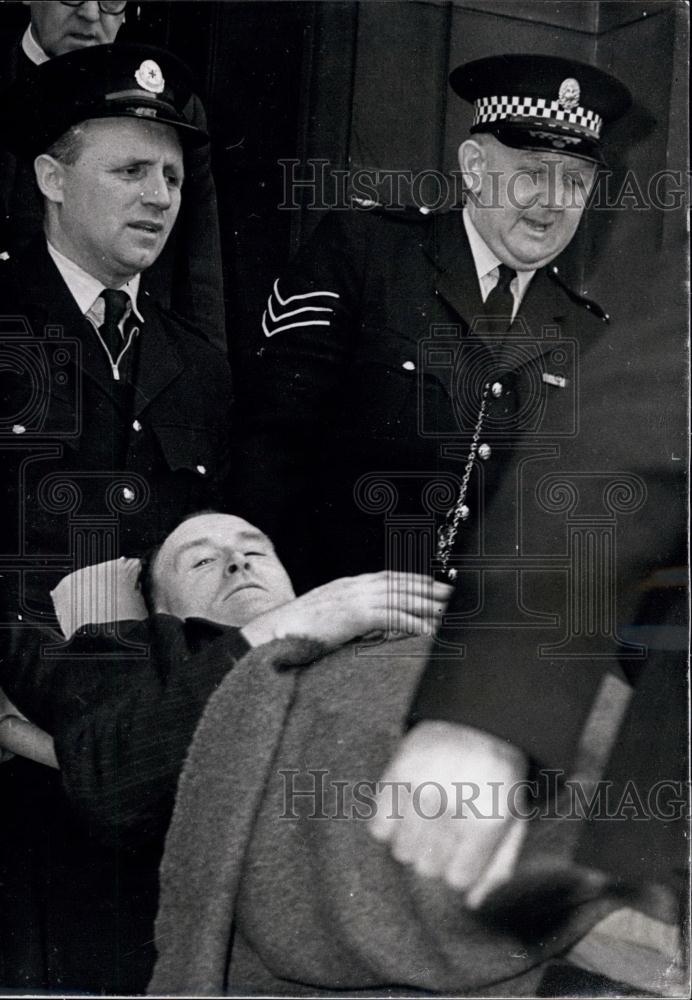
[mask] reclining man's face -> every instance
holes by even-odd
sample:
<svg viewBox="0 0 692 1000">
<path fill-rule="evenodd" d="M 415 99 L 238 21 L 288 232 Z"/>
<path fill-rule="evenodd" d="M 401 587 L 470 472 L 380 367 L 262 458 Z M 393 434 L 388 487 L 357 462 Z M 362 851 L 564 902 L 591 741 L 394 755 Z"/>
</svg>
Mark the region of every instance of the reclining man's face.
<svg viewBox="0 0 692 1000">
<path fill-rule="evenodd" d="M 153 579 L 156 610 L 181 618 L 200 617 L 223 624 L 241 627 L 262 613 L 293 599 L 295 595 L 292 585 L 268 538 L 256 528 L 238 517 L 221 514 L 203 514 L 185 521 L 168 536 L 155 560 L 153 571 Z"/>
</svg>

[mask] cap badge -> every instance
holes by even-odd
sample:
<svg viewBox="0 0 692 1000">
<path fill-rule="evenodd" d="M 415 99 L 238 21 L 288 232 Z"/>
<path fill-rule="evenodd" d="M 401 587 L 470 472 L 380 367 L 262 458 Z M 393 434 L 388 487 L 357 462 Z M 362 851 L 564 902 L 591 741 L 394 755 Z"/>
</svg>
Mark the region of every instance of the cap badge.
<svg viewBox="0 0 692 1000">
<path fill-rule="evenodd" d="M 577 80 L 573 78 L 566 78 L 560 85 L 558 97 L 558 103 L 560 107 L 567 111 L 571 111 L 578 106 L 580 98 L 580 86 Z"/>
<path fill-rule="evenodd" d="M 134 74 L 136 81 L 141 88 L 151 93 L 158 94 L 163 92 L 165 84 L 164 78 L 161 70 L 158 64 L 153 60 L 148 59 L 143 61 Z"/>
</svg>

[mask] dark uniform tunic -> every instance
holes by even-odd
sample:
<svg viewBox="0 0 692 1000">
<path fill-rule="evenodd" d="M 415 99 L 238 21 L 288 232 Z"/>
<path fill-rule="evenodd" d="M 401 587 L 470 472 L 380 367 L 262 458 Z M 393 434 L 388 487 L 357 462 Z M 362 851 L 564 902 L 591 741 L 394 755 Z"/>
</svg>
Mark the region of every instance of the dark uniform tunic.
<svg viewBox="0 0 692 1000">
<path fill-rule="evenodd" d="M 121 992 L 144 990 L 152 959 L 151 941 L 162 816 L 157 809 L 156 837 L 139 848 L 101 846 L 93 828 L 66 801 L 62 782 L 74 801 L 73 785 L 113 802 L 113 822 L 122 803 L 116 779 L 122 780 L 140 803 L 156 799 L 145 790 L 160 779 L 160 792 L 170 800 L 180 755 L 171 754 L 171 739 L 184 746 L 208 692 L 222 672 L 198 677 L 197 702 L 184 682 L 184 656 L 175 667 L 140 643 L 135 666 L 113 654 L 120 637 L 111 635 L 110 646 L 82 645 L 82 659 L 73 663 L 58 633 L 29 627 L 53 621 L 47 593 L 60 577 L 81 565 L 123 555 L 137 555 L 162 539 L 186 513 L 221 504 L 227 472 L 231 395 L 230 373 L 225 358 L 182 320 L 154 303 L 141 283 L 137 306 L 145 320 L 116 382 L 95 329 L 81 313 L 41 240 L 27 257 L 2 264 L 2 454 L 5 509 L 2 530 L 2 657 L 0 683 L 10 698 L 33 719 L 61 737 L 75 767 L 59 774 L 18 758 L 0 768 L 5 816 L 2 838 L 3 928 L 1 948 L 3 984 L 16 987 Z M 147 711 L 157 716 L 170 704 L 170 673 L 179 678 L 171 715 L 180 715 L 182 728 L 160 741 L 153 727 L 147 744 Z M 130 683 L 141 715 L 122 697 L 121 715 L 109 710 L 117 691 L 101 683 L 101 673 L 121 672 L 120 696 Z M 103 713 L 91 740 L 80 743 L 69 722 L 91 723 L 87 693 Z M 127 759 L 128 733 L 143 718 L 132 752 Z M 79 766 L 88 763 L 89 779 L 82 777 Z M 121 649 L 133 659 L 132 646 Z M 157 766 L 148 759 L 156 750 Z"/>
<path fill-rule="evenodd" d="M 415 212 L 330 214 L 269 297 L 257 341 L 238 384 L 246 425 L 238 508 L 271 536 L 301 589 L 341 575 L 384 568 L 429 570 L 436 527 L 459 492 L 486 385 L 487 409 L 479 442 L 492 450 L 470 480 L 465 548 L 477 546 L 478 513 L 495 487 L 518 435 L 528 431 L 540 438 L 572 434 L 575 420 L 574 373 L 576 363 L 602 335 L 605 326 L 595 307 L 565 288 L 554 266 L 535 273 L 509 334 L 504 337 L 485 317 L 476 272 L 460 211 L 432 218 Z M 569 382 L 567 391 L 543 381 L 544 372 Z M 413 538 L 421 539 L 415 552 L 404 555 Z"/>
<path fill-rule="evenodd" d="M 6 587 L 45 594 L 63 574 L 84 565 L 121 555 L 138 555 L 160 541 L 186 513 L 221 503 L 227 469 L 231 395 L 229 370 L 225 360 L 182 320 L 151 302 L 143 281 L 138 304 L 145 319 L 123 366 L 123 379 L 115 380 L 104 350 L 92 325 L 81 313 L 41 240 L 24 259 L 5 262 L 1 273 L 3 305 L 3 456 L 8 486 L 8 516 L 4 521 L 2 550 L 8 566 L 18 567 L 6 577 Z M 30 596 L 21 604 L 28 615 L 33 604 Z"/>
</svg>

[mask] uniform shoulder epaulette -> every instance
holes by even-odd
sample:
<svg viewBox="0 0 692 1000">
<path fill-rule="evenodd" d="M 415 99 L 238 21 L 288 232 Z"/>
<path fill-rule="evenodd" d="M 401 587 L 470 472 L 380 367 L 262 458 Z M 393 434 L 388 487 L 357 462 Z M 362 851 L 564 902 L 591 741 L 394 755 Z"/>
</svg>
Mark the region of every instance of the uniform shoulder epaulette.
<svg viewBox="0 0 692 1000">
<path fill-rule="evenodd" d="M 568 296 L 572 301 L 581 306 L 605 323 L 610 323 L 610 315 L 595 301 L 577 292 L 560 276 L 558 267 L 552 266 L 548 268 L 548 275 Z"/>
<path fill-rule="evenodd" d="M 379 216 L 383 216 L 406 223 L 423 223 L 435 212 L 425 206 L 420 207 L 408 204 L 386 204 L 367 199 L 352 196 L 353 207 L 359 211 L 370 211 Z"/>
</svg>

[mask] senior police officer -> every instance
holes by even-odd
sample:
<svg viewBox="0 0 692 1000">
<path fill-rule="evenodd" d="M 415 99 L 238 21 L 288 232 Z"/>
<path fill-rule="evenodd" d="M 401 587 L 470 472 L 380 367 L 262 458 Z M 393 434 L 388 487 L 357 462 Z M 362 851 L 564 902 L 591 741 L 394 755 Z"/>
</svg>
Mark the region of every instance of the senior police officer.
<svg viewBox="0 0 692 1000">
<path fill-rule="evenodd" d="M 85 48 L 43 63 L 25 82 L 18 82 L 4 111 L 4 133 L 21 154 L 34 156 L 36 180 L 45 204 L 44 231 L 25 253 L 3 263 L 0 278 L 3 304 L 2 447 L 8 485 L 9 511 L 3 526 L 3 622 L 30 637 L 31 627 L 53 623 L 47 592 L 66 571 L 113 556 L 143 552 L 186 513 L 220 501 L 225 482 L 231 387 L 228 366 L 200 333 L 148 295 L 139 279 L 162 252 L 180 209 L 188 152 L 209 140 L 186 116 L 192 91 L 187 70 L 174 56 L 148 46 L 105 45 Z M 137 886 L 137 858 L 103 857 L 65 805 L 58 783 L 27 762 L 10 761 L 0 775 L 7 796 L 14 781 L 21 802 L 33 808 L 29 817 L 18 807 L 5 827 L 12 869 L 21 883 L 21 846 L 34 852 L 23 884 L 43 886 L 38 902 L 23 888 L 15 897 L 5 877 L 5 891 L 14 901 L 12 932 L 2 936 L 8 952 L 6 975 L 18 986 L 105 990 L 137 988 L 138 950 L 146 934 L 138 923 L 138 902 L 132 894 L 129 919 L 113 903 L 114 886 Z M 21 656 L 4 656 L 0 682 L 11 699 Z M 33 867 L 47 849 L 40 832 L 47 830 L 52 852 L 49 870 L 38 875 Z M 132 947 L 126 965 L 118 957 L 123 933 Z"/>
<path fill-rule="evenodd" d="M 415 723 L 386 776 L 414 781 L 458 779 L 509 785 L 525 777 L 528 758 L 554 766 L 571 766 L 580 732 L 602 682 L 607 657 L 584 655 L 584 670 L 540 657 L 536 628 L 553 625 L 552 646 L 558 646 L 565 617 L 563 582 L 540 568 L 563 557 L 565 542 L 535 489 L 544 474 L 591 468 L 604 434 L 580 434 L 581 387 L 591 385 L 610 320 L 606 310 L 571 287 L 556 259 L 574 237 L 603 156 L 602 129 L 626 112 L 632 99 L 622 83 L 594 66 L 545 55 L 510 55 L 483 59 L 457 68 L 449 79 L 456 93 L 475 106 L 471 137 L 460 144 L 459 163 L 468 189 L 464 209 L 441 215 L 378 210 L 328 215 L 285 276 L 278 278 L 266 304 L 255 356 L 244 384 L 247 472 L 241 481 L 255 485 L 244 497 L 257 521 L 271 534 L 293 577 L 307 586 L 325 577 L 377 567 L 430 569 L 431 565 L 461 583 L 448 611 L 461 628 L 447 639 L 457 651 L 474 638 L 461 666 L 453 655 L 431 662 L 411 712 Z M 382 811 L 372 831 L 391 843 L 397 857 L 472 893 L 507 830 L 502 823 L 437 824 L 439 838 L 409 810 L 407 821 L 387 824 Z M 515 562 L 524 551 L 531 552 L 532 566 Z"/>
<path fill-rule="evenodd" d="M 486 381 L 490 384 L 480 458 L 489 458 L 488 435 L 506 432 L 537 417 L 547 427 L 557 397 L 570 395 L 532 376 L 542 354 L 542 329 L 557 326 L 566 339 L 577 335 L 582 351 L 601 336 L 608 317 L 602 309 L 573 290 L 552 262 L 574 237 L 601 157 L 601 126 L 624 112 L 630 99 L 621 83 L 595 67 L 546 56 L 506 56 L 482 60 L 457 69 L 450 78 L 453 88 L 476 107 L 472 136 L 461 144 L 458 158 L 469 191 L 464 210 L 435 215 L 415 212 L 372 210 L 329 214 L 286 274 L 275 283 L 260 325 L 255 354 L 241 382 L 247 424 L 245 493 L 239 499 L 272 536 L 299 586 L 404 559 L 405 538 L 387 533 L 387 526 L 422 537 L 421 524 L 427 526 L 426 546 L 435 547 L 433 523 L 461 484 Z M 483 466 L 484 489 L 489 492 L 507 453 L 499 449 Z M 544 374 L 560 381 L 568 372 L 549 364 Z M 503 352 L 503 318 L 514 323 Z M 477 475 L 467 487 L 468 498 L 478 488 Z M 518 347 L 520 333 L 534 346 Z"/>
<path fill-rule="evenodd" d="M 253 515 L 273 536 L 294 577 L 304 568 L 303 582 L 373 566 L 432 565 L 458 584 L 435 649 L 406 718 L 407 729 L 386 770 L 371 833 L 420 875 L 442 878 L 497 925 L 514 913 L 526 939 L 552 940 L 570 891 L 553 879 L 546 863 L 557 842 L 526 849 L 547 867 L 540 878 L 508 885 L 503 913 L 493 912 L 494 891 L 512 875 L 526 832 L 505 797 L 526 779 L 530 764 L 587 781 L 599 781 L 599 755 L 618 754 L 615 735 L 646 651 L 622 641 L 620 627 L 641 621 L 640 595 L 655 586 L 649 579 L 652 565 L 675 566 L 680 519 L 681 436 L 671 448 L 668 434 L 623 401 L 616 371 L 632 373 L 632 330 L 610 329 L 608 313 L 571 287 L 557 258 L 574 236 L 603 155 L 602 130 L 631 104 L 626 87 L 596 67 L 550 56 L 513 55 L 483 59 L 460 67 L 451 74 L 452 88 L 475 107 L 471 138 L 461 144 L 458 160 L 468 188 L 465 209 L 443 215 L 373 211 L 328 216 L 269 297 L 246 389 L 248 476 L 254 475 Z M 620 950 L 619 960 L 586 967 L 634 985 L 637 978 Z M 647 948 L 634 919 L 620 914 L 614 937 Z M 641 750 L 630 750 L 619 774 L 641 773 Z M 460 788 L 466 788 L 477 810 L 454 816 Z M 302 536 L 281 529 L 284 518 L 304 511 Z M 674 867 L 682 853 L 679 835 L 673 848 L 662 867 Z M 675 956 L 659 954 L 653 987 Z M 432 800 L 417 808 L 415 794 L 433 784 Z M 660 669 L 655 676 L 666 692 L 680 689 Z M 401 792 L 396 809 L 386 795 L 394 783 Z M 611 827 L 609 849 L 615 855 L 621 843 Z M 663 757 L 650 770 L 667 779 Z M 643 880 L 640 849 L 634 881 Z M 638 735 L 645 746 L 650 717 Z M 434 795 L 446 789 L 447 808 Z M 597 851 L 587 862 L 601 868 Z M 647 386 L 644 365 L 636 373 Z"/>
</svg>

